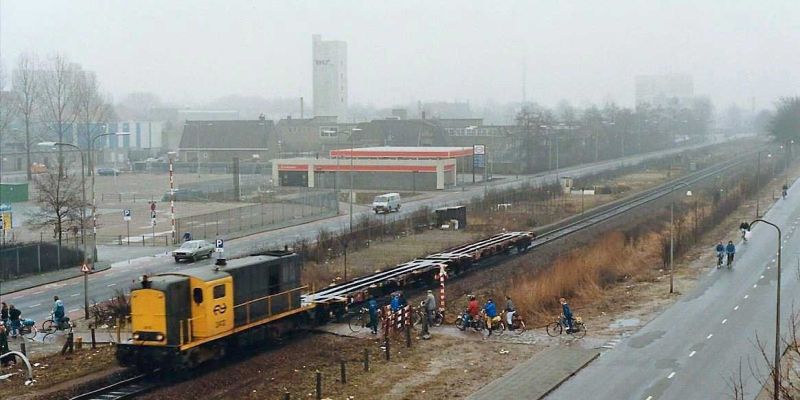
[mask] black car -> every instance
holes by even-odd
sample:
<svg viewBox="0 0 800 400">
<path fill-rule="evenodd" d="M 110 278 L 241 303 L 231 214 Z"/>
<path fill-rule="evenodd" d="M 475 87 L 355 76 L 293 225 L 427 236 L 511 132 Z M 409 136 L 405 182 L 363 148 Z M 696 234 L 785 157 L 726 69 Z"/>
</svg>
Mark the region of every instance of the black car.
<svg viewBox="0 0 800 400">
<path fill-rule="evenodd" d="M 104 176 L 116 176 L 120 175 L 120 170 L 119 170 L 115 168 L 98 168 L 97 171 L 97 175 Z"/>
</svg>

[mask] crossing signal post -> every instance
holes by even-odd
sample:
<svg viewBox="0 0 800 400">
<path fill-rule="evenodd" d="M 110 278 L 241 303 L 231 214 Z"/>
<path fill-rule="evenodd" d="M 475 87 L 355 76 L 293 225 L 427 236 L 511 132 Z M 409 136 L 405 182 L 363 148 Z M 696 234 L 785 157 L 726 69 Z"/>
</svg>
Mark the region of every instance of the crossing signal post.
<svg viewBox="0 0 800 400">
<path fill-rule="evenodd" d="M 123 219 L 126 223 L 127 237 L 128 246 L 130 243 L 130 223 L 132 216 L 131 210 L 126 208 L 123 212 Z"/>
<path fill-rule="evenodd" d="M 157 202 L 153 201 L 150 204 L 150 214 L 151 218 L 152 234 L 153 246 L 155 246 L 155 228 L 157 223 L 156 220 L 157 215 L 156 208 L 156 203 Z"/>
</svg>

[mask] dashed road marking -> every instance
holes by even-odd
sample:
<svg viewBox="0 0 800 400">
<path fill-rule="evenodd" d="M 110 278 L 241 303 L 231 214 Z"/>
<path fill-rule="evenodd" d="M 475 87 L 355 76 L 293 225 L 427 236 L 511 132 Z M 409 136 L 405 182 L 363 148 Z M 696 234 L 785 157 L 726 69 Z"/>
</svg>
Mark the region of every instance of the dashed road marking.
<svg viewBox="0 0 800 400">
<path fill-rule="evenodd" d="M 734 307 L 734 311 L 735 311 L 739 309 L 739 306 L 738 305 Z"/>
<path fill-rule="evenodd" d="M 744 298 L 744 299 L 748 299 L 749 297 L 749 295 L 745 295 Z"/>
<path fill-rule="evenodd" d="M 693 357 L 696 353 L 696 351 L 692 351 L 689 355 L 689 357 Z"/>
<path fill-rule="evenodd" d="M 75 297 L 80 295 L 82 293 L 74 293 L 76 294 L 71 294 L 70 297 Z"/>
<path fill-rule="evenodd" d="M 707 340 L 711 338 L 712 336 L 713 338 L 713 334 L 709 334 L 706 338 Z"/>
<path fill-rule="evenodd" d="M 674 371 L 672 372 L 668 375 L 667 379 L 671 379 L 676 375 L 676 371 L 675 373 Z"/>
<path fill-rule="evenodd" d="M 727 319 L 723 319 L 721 323 L 723 324 L 727 324 L 726 323 L 728 320 Z"/>
<path fill-rule="evenodd" d="M 29 308 L 33 308 L 37 307 L 41 305 L 41 303 L 40 303 L 33 305 L 29 306 Z"/>
<path fill-rule="evenodd" d="M 34 295 L 43 293 L 43 291 L 36 291 L 34 292 L 33 292 L 30 294 Z"/>
<path fill-rule="evenodd" d="M 755 284 L 754 283 L 753 288 L 757 288 L 757 286 L 759 285 Z"/>
<path fill-rule="evenodd" d="M 649 396 L 644 400 L 652 400 L 653 398 L 653 396 Z"/>
<path fill-rule="evenodd" d="M 112 283 L 106 286 L 109 287 L 115 286 L 118 284 L 116 283 Z M 763 279 L 763 276 L 762 277 Z"/>
<path fill-rule="evenodd" d="M 77 309 L 72 309 L 67 312 L 71 313 L 79 311 L 79 309 L 75 308 Z"/>
<path fill-rule="evenodd" d="M 764 279 L 764 275 L 762 275 L 761 274 L 760 279 Z"/>
</svg>

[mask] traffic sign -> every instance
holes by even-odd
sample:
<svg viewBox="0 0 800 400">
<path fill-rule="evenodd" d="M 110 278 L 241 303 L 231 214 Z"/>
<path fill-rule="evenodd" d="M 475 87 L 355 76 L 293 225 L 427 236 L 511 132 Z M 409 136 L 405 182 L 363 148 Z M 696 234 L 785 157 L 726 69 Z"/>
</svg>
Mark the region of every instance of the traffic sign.
<svg viewBox="0 0 800 400">
<path fill-rule="evenodd" d="M 12 213 L 10 212 L 0 212 L 0 231 L 12 230 Z"/>
<path fill-rule="evenodd" d="M 123 220 L 126 221 L 130 221 L 132 216 L 131 211 L 130 209 L 125 209 L 123 212 Z"/>
<path fill-rule="evenodd" d="M 473 154 L 476 155 L 481 155 L 485 154 L 485 145 L 481 144 L 475 144 L 473 147 Z"/>
<path fill-rule="evenodd" d="M 84 273 L 89 273 L 90 271 L 90 266 L 89 268 L 88 264 L 84 263 L 81 267 L 81 272 Z"/>
<path fill-rule="evenodd" d="M 156 202 L 154 201 L 153 200 L 150 204 L 150 208 L 151 212 L 155 212 L 156 208 Z"/>
<path fill-rule="evenodd" d="M 223 239 L 216 239 L 215 244 L 215 251 L 220 253 L 224 252 L 224 243 Z"/>
</svg>

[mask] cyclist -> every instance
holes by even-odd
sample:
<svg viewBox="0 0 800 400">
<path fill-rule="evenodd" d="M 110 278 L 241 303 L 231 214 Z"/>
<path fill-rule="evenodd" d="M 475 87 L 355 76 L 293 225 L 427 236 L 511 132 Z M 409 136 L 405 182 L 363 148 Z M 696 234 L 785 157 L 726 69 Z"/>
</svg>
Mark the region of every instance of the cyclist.
<svg viewBox="0 0 800 400">
<path fill-rule="evenodd" d="M 569 306 L 565 298 L 561 297 L 559 301 L 560 301 L 562 307 L 562 311 L 563 319 L 562 323 L 567 326 L 566 333 L 573 333 L 573 315 Z"/>
<path fill-rule="evenodd" d="M 739 229 L 740 228 L 743 241 L 747 242 L 747 238 L 746 233 L 750 231 L 750 225 L 745 221 L 743 221 L 740 225 Z"/>
<path fill-rule="evenodd" d="M 469 298 L 467 311 L 468 311 L 467 316 L 468 320 L 464 322 L 467 327 L 472 321 L 477 319 L 480 309 L 479 303 L 474 295 L 470 295 Z"/>
<path fill-rule="evenodd" d="M 484 307 L 484 310 L 487 316 L 487 320 L 488 336 L 491 336 L 494 324 L 500 321 L 500 317 L 498 315 L 497 311 L 496 306 L 490 297 Z"/>
<path fill-rule="evenodd" d="M 720 240 L 716 246 L 717 258 L 717 266 L 718 270 L 722 266 L 725 253 L 725 247 L 722 243 Z"/>
<path fill-rule="evenodd" d="M 788 189 L 788 185 L 786 184 L 785 183 L 782 187 L 782 194 L 784 200 L 787 196 Z"/>
<path fill-rule="evenodd" d="M 63 303 L 58 296 L 54 296 L 54 305 L 52 313 L 53 315 L 53 321 L 58 330 L 62 329 L 62 325 L 65 315 L 65 311 Z"/>
<path fill-rule="evenodd" d="M 728 268 L 731 268 L 734 260 L 735 254 L 735 246 L 732 241 L 729 241 L 725 249 L 727 256 L 727 264 Z"/>
</svg>

